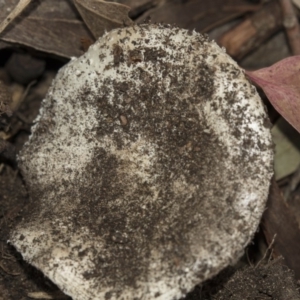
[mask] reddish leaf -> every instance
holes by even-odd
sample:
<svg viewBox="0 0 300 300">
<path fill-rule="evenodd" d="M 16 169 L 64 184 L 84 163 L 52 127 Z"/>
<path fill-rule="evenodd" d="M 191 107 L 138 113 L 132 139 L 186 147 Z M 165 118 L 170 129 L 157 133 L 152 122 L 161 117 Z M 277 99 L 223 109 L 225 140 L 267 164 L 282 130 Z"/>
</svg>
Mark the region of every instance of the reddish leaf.
<svg viewBox="0 0 300 300">
<path fill-rule="evenodd" d="M 251 72 L 246 70 L 246 75 L 256 84 L 262 88 L 269 100 L 277 111 L 300 133 L 300 56 L 294 56 L 282 60 L 272 66 Z"/>
</svg>

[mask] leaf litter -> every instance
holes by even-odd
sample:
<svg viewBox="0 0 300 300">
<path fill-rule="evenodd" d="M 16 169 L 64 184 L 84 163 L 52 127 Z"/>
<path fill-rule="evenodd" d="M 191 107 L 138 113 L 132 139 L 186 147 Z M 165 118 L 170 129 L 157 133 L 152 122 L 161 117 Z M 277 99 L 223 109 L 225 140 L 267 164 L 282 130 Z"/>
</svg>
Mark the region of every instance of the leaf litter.
<svg viewBox="0 0 300 300">
<path fill-rule="evenodd" d="M 30 47 L 43 52 L 69 58 L 73 56 L 79 56 L 83 54 L 85 49 L 82 45 L 82 40 L 87 40 L 95 41 L 93 34 L 98 37 L 103 34 L 105 30 L 110 30 L 114 28 L 127 25 L 132 22 L 128 15 L 130 8 L 121 4 L 101 1 L 63 0 L 55 0 L 33 1 L 30 4 L 28 0 L 20 8 L 21 2 L 14 1 L 1 6 L 0 2 L 0 22 L 5 30 L 0 35 L 0 40 L 14 44 L 19 44 Z M 19 12 L 14 14 L 10 21 L 6 21 L 9 17 L 3 12 L 12 10 Z M 80 18 L 80 13 L 87 22 L 86 23 Z M 76 7 L 79 9 L 79 14 Z"/>
<path fill-rule="evenodd" d="M 28 7 L 24 6 L 24 11 L 19 12 L 8 22 L 7 26 L 0 36 L 0 48 L 16 45 L 26 46 L 45 53 L 52 54 L 67 58 L 80 55 L 85 51 L 82 41 L 93 41 L 103 30 L 99 24 L 87 23 L 81 19 L 86 20 L 90 18 L 93 22 L 119 27 L 130 21 L 127 14 L 131 15 L 128 5 L 137 12 L 141 10 L 140 6 L 160 8 L 151 12 L 151 17 L 156 20 L 164 21 L 164 12 L 167 19 L 172 19 L 168 11 L 172 6 L 171 1 L 131 0 L 122 0 L 114 1 L 113 5 L 123 4 L 121 8 L 116 6 L 111 10 L 115 13 L 119 8 L 120 18 L 110 17 L 109 11 L 96 12 L 88 6 L 96 2 L 101 6 L 111 7 L 111 3 L 100 1 L 77 1 L 77 6 L 70 0 L 17 1 L 17 0 L 0 2 L 0 23 L 8 18 L 8 13 L 13 11 L 21 3 L 29 2 Z M 285 118 L 299 131 L 299 118 L 299 95 L 300 88 L 296 86 L 299 81 L 299 68 L 296 67 L 295 58 L 289 58 L 292 62 L 280 62 L 282 66 L 270 67 L 272 72 L 261 69 L 253 72 L 245 71 L 251 80 L 262 87 L 271 102 L 281 115 Z M 271 194 L 267 210 L 269 214 L 264 217 L 264 229 L 267 239 L 272 239 L 273 233 L 277 230 L 277 241 L 276 252 L 288 257 L 288 265 L 293 268 L 299 273 L 296 266 L 292 262 L 294 257 L 297 263 L 298 243 L 296 239 L 291 240 L 290 237 L 297 236 L 299 229 L 293 222 L 287 222 L 293 219 L 291 209 L 286 213 L 286 205 L 282 206 L 283 199 L 278 200 L 278 192 Z M 210 27 L 208 16 L 213 17 L 210 10 L 205 10 L 205 6 L 199 10 L 196 1 L 174 1 L 179 14 L 176 15 L 175 22 L 181 26 L 188 26 L 196 20 L 201 25 L 198 30 Z M 19 183 L 20 177 L 7 171 L 10 167 L 3 168 L 1 163 L 0 170 L 3 182 L 3 192 L 0 198 L 5 204 L 12 191 L 4 192 L 7 185 L 16 192 L 25 188 L 15 189 L 14 177 Z M 12 211 L 16 201 L 24 206 L 27 200 L 24 192 L 21 192 L 6 210 L 3 218 L 1 209 L 0 213 L 0 221 L 6 221 L 6 217 Z M 11 297 L 13 293 L 6 294 L 9 286 L 13 292 L 13 283 L 8 284 L 0 278 L 0 290 L 4 292 L 5 299 L 16 299 Z M 193 19 L 188 17 L 181 25 L 182 18 L 189 14 L 197 16 Z M 187 299 L 202 299 L 202 291 L 197 298 L 191 294 Z M 38 288 L 29 284 L 31 293 Z M 280 209 L 273 210 L 277 201 Z M 194 9 L 181 12 L 188 6 Z M 78 12 L 76 8 L 80 6 L 84 12 Z M 20 276 L 19 282 L 23 282 L 24 277 Z M 143 20 L 145 15 L 141 15 L 139 21 Z M 44 276 L 34 274 L 38 279 Z M 0 246 L 5 247 L 5 239 Z M 22 284 L 24 291 L 28 288 Z M 293 247 L 290 251 L 283 250 Z M 25 266 L 25 271 L 31 268 Z M 33 274 L 30 270 L 27 274 Z M 6 230 L 4 226 L 1 230 Z M 209 23 L 202 22 L 204 20 Z"/>
<path fill-rule="evenodd" d="M 103 35 L 104 31 L 109 31 L 115 28 L 126 26 L 133 24 L 132 20 L 128 16 L 129 11 L 130 7 L 121 4 L 115 3 L 109 3 L 104 1 L 90 0 L 74 0 L 74 3 L 81 15 L 86 24 L 96 39 Z"/>
</svg>

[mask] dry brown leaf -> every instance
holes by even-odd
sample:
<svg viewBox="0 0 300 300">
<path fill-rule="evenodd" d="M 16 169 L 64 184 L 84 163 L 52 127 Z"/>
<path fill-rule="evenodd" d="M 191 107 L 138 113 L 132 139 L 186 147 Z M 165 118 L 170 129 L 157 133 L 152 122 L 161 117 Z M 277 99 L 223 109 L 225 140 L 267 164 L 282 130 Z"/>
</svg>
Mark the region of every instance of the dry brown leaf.
<svg viewBox="0 0 300 300">
<path fill-rule="evenodd" d="M 13 22 L 16 17 L 21 14 L 24 9 L 29 5 L 32 0 L 20 0 L 16 6 L 14 8 L 2 22 L 1 21 L 0 28 L 0 34 L 2 33 L 9 24 Z"/>
<path fill-rule="evenodd" d="M 27 7 L 26 12 L 17 18 L 15 22 L 9 25 L 0 37 L 2 41 L 28 46 L 41 51 L 54 54 L 68 58 L 72 56 L 79 56 L 84 53 L 81 41 L 83 38 L 93 40 L 92 35 L 81 19 L 72 1 L 73 0 L 43 0 L 41 1 L 34 1 Z M 18 1 L 12 0 L 4 3 L 0 3 L 0 23 L 5 19 L 8 11 L 12 10 Z"/>
<path fill-rule="evenodd" d="M 2 41 L 0 41 L 0 50 L 8 48 L 12 47 L 11 46 L 10 44 Z"/>
<path fill-rule="evenodd" d="M 116 3 L 109 2 L 105 2 L 100 0 L 73 0 L 76 7 L 80 13 L 83 19 L 93 34 L 96 39 L 102 36 L 105 31 L 109 31 L 115 28 L 131 25 L 133 22 L 128 16 L 130 8 L 124 5 Z"/>
</svg>

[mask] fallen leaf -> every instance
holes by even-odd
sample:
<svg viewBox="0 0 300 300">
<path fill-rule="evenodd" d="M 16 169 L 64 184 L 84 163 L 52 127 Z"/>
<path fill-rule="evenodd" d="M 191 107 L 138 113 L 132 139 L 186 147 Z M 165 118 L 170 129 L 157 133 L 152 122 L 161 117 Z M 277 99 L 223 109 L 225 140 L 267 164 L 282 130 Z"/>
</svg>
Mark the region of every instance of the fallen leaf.
<svg viewBox="0 0 300 300">
<path fill-rule="evenodd" d="M 1 41 L 0 42 L 0 50 L 8 48 L 12 47 L 11 46 L 11 44 Z"/>
<path fill-rule="evenodd" d="M 251 71 L 246 71 L 246 75 L 256 84 L 262 88 L 271 103 L 278 112 L 300 133 L 300 56 L 294 56 L 282 60 L 279 62 L 269 67 L 250 72 Z"/>
<path fill-rule="evenodd" d="M 28 46 L 40 51 L 53 54 L 60 56 L 69 58 L 73 56 L 79 56 L 84 53 L 81 41 L 83 39 L 89 39 L 94 40 L 89 30 L 85 25 L 71 0 L 44 0 L 42 1 L 34 1 L 26 8 L 26 12 L 16 18 L 16 21 L 9 25 L 1 35 L 0 40 L 11 43 Z M 0 4 L 0 23 L 6 18 L 7 12 L 13 9 L 18 1 L 12 0 Z"/>
<path fill-rule="evenodd" d="M 276 234 L 273 246 L 274 252 L 273 251 L 274 256 L 283 256 L 285 264 L 294 271 L 297 279 L 300 279 L 300 238 L 299 240 L 300 232 L 299 227 L 292 207 L 289 206 L 284 200 L 280 190 L 275 180 L 273 180 L 270 189 L 269 198 L 267 202 L 267 208 L 262 219 L 262 227 L 267 241 L 270 243 Z"/>
<path fill-rule="evenodd" d="M 130 8 L 124 5 L 118 3 L 106 2 L 99 0 L 74 0 L 74 3 L 86 24 L 96 39 L 103 35 L 104 31 L 109 31 L 115 28 L 122 27 L 125 25 L 130 25 L 134 22 L 128 17 L 128 15 Z"/>
<path fill-rule="evenodd" d="M 29 5 L 32 0 L 20 0 L 18 3 L 11 12 L 12 13 L 9 13 L 7 17 L 1 22 L 0 27 L 0 33 L 2 33 L 9 24 L 20 14 L 21 14 L 24 9 Z"/>
</svg>

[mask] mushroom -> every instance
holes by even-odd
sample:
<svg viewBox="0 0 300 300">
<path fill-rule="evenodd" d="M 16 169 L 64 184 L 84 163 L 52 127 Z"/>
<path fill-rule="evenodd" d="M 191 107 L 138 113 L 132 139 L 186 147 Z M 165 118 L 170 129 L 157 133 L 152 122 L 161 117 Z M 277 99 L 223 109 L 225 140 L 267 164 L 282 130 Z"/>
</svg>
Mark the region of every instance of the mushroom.
<svg viewBox="0 0 300 300">
<path fill-rule="evenodd" d="M 240 257 L 256 230 L 265 205 L 273 169 L 273 153 L 269 124 L 264 107 L 255 89 L 247 80 L 242 69 L 220 48 L 203 35 L 167 25 L 145 24 L 114 30 L 105 34 L 81 57 L 75 58 L 59 71 L 43 103 L 30 137 L 19 156 L 19 164 L 30 194 L 30 203 L 24 210 L 23 220 L 12 230 L 10 241 L 29 263 L 38 268 L 74 300 L 103 299 L 179 299 L 199 283 L 211 277 Z"/>
</svg>

